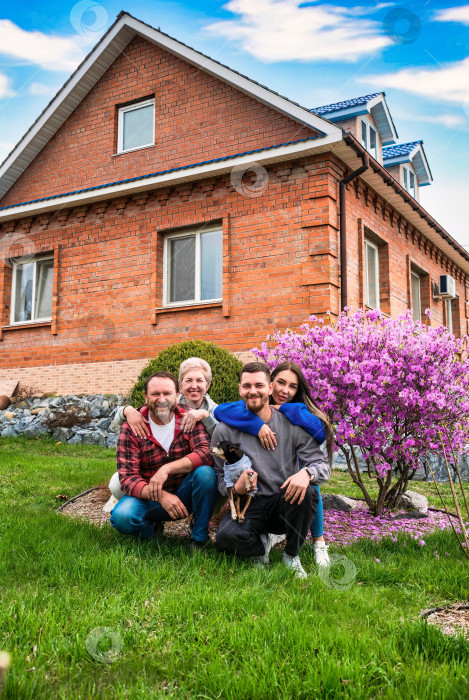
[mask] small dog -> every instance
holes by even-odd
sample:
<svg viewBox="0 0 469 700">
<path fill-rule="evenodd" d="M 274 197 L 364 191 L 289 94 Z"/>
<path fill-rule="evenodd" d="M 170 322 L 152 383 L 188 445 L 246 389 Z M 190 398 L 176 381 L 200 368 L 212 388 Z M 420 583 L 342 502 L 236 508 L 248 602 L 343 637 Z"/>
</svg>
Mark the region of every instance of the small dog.
<svg viewBox="0 0 469 700">
<path fill-rule="evenodd" d="M 244 474 L 244 478 L 247 492 L 246 499 L 243 509 L 241 511 L 241 496 L 233 495 L 233 488 L 240 475 L 247 470 L 251 468 L 252 465 L 248 457 L 239 449 L 239 445 L 233 444 L 227 441 L 223 440 L 210 449 L 211 453 L 220 458 L 224 461 L 224 478 L 227 488 L 229 499 L 232 519 L 241 523 L 244 522 L 246 512 L 250 504 L 252 496 L 257 492 L 257 488 L 251 492 L 251 485 L 249 481 L 249 473 Z"/>
</svg>

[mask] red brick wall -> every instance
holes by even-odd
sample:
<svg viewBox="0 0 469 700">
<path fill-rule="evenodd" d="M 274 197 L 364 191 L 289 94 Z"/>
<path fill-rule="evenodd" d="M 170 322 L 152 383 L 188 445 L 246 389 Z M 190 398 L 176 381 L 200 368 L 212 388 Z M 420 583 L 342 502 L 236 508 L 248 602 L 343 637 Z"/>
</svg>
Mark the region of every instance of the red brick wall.
<svg viewBox="0 0 469 700">
<path fill-rule="evenodd" d="M 134 38 L 15 184 L 0 201 L 3 206 L 189 164 L 309 137 L 316 132 L 288 118 L 141 38 Z M 155 147 L 116 156 L 117 126 L 117 105 L 155 94 Z"/>
<path fill-rule="evenodd" d="M 116 366 L 116 385 L 128 382 L 125 362 L 144 360 L 170 344 L 189 338 L 201 338 L 221 344 L 234 352 L 243 352 L 258 344 L 276 328 L 297 328 L 313 313 L 339 312 L 340 292 L 338 248 L 338 183 L 345 171 L 335 156 L 329 154 L 268 167 L 265 188 L 255 197 L 234 190 L 229 175 L 80 208 L 4 224 L 0 230 L 0 258 L 16 253 L 1 247 L 13 232 L 23 246 L 21 254 L 55 251 L 58 271 L 53 325 L 8 328 L 11 281 L 6 265 L 0 276 L 0 298 L 3 332 L 0 348 L 0 379 L 22 368 L 53 367 L 60 386 L 66 386 L 66 375 L 73 370 L 73 387 L 80 381 L 78 366 L 82 363 L 99 363 L 103 375 Z M 445 272 L 457 278 L 461 330 L 466 332 L 466 280 L 447 258 L 360 180 L 348 186 L 347 195 L 348 277 L 350 308 L 364 305 L 363 245 L 365 233 L 381 244 L 382 305 L 385 312 L 394 316 L 408 308 L 410 267 L 416 267 L 435 281 Z M 165 233 L 178 228 L 220 222 L 224 231 L 223 304 L 162 310 L 162 241 Z M 434 324 L 445 322 L 442 302 L 430 301 Z M 109 381 L 98 381 L 100 374 L 96 371 L 96 391 L 108 390 Z M 89 373 L 84 372 L 82 391 L 89 391 Z"/>
</svg>

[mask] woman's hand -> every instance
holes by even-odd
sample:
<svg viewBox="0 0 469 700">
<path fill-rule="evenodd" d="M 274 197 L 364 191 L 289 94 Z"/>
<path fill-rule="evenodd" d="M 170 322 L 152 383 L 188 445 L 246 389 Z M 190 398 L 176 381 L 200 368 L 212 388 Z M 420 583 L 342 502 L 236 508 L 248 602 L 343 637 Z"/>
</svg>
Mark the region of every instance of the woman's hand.
<svg viewBox="0 0 469 700">
<path fill-rule="evenodd" d="M 136 409 L 128 405 L 124 410 L 124 416 L 130 427 L 132 432 L 136 437 L 145 438 L 149 433 L 149 421 Z"/>
<path fill-rule="evenodd" d="M 210 415 L 208 411 L 203 409 L 193 409 L 184 414 L 182 418 L 181 425 L 182 429 L 186 432 L 191 432 L 197 423 Z"/>
<path fill-rule="evenodd" d="M 268 450 L 274 450 L 277 445 L 277 442 L 275 437 L 276 433 L 273 432 L 267 424 L 264 424 L 258 433 L 259 438 L 263 447 Z"/>
</svg>

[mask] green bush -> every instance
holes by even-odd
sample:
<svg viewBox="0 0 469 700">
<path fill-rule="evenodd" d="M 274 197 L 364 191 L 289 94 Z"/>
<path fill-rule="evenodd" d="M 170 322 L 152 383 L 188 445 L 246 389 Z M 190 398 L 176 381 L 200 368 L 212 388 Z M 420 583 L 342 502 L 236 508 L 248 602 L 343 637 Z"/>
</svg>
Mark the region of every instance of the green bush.
<svg viewBox="0 0 469 700">
<path fill-rule="evenodd" d="M 243 364 L 226 349 L 208 342 L 200 340 L 180 342 L 168 347 L 148 363 L 139 376 L 130 394 L 129 401 L 135 407 L 139 407 L 145 403 L 144 396 L 144 387 L 146 378 L 159 371 L 168 371 L 172 373 L 178 378 L 180 364 L 185 360 L 191 357 L 198 357 L 207 361 L 212 369 L 212 382 L 209 392 L 210 397 L 217 403 L 235 401 L 239 399 L 238 387 L 239 383 L 239 372 Z"/>
</svg>

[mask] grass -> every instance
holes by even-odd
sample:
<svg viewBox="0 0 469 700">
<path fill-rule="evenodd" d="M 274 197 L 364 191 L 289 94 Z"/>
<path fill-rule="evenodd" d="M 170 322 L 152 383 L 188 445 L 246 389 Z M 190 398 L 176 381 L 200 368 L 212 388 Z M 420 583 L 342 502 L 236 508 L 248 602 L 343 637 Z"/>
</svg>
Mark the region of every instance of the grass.
<svg viewBox="0 0 469 700">
<path fill-rule="evenodd" d="M 323 581 L 317 574 L 309 546 L 302 551 L 302 562 L 310 575 L 306 581 L 294 580 L 279 564 L 281 554 L 275 551 L 270 571 L 258 571 L 242 560 L 222 557 L 212 550 L 205 556 L 190 557 L 182 543 L 167 540 L 143 543 L 120 535 L 107 526 L 102 529 L 55 514 L 58 493 L 70 496 L 109 479 L 115 464 L 114 452 L 97 447 L 57 445 L 47 440 L 0 439 L 0 539 L 1 575 L 0 648 L 12 653 L 12 666 L 4 685 L 4 697 L 17 699 L 58 698 L 70 699 L 234 698 L 464 698 L 469 696 L 468 643 L 462 637 L 450 638 L 418 619 L 419 611 L 442 603 L 467 600 L 469 592 L 469 568 L 451 533 L 442 531 L 428 537 L 425 549 L 411 541 L 401 550 L 388 540 L 378 543 L 365 540 L 335 551 L 346 556 L 358 573 L 350 587 Z M 346 474 L 334 472 L 327 491 L 357 495 Z M 112 637 L 93 638 L 93 629 L 110 628 Z M 428 495 L 432 485 L 419 483 L 413 488 Z M 451 554 L 443 560 L 433 557 L 434 549 Z M 338 582 L 344 571 L 334 573 Z"/>
</svg>

